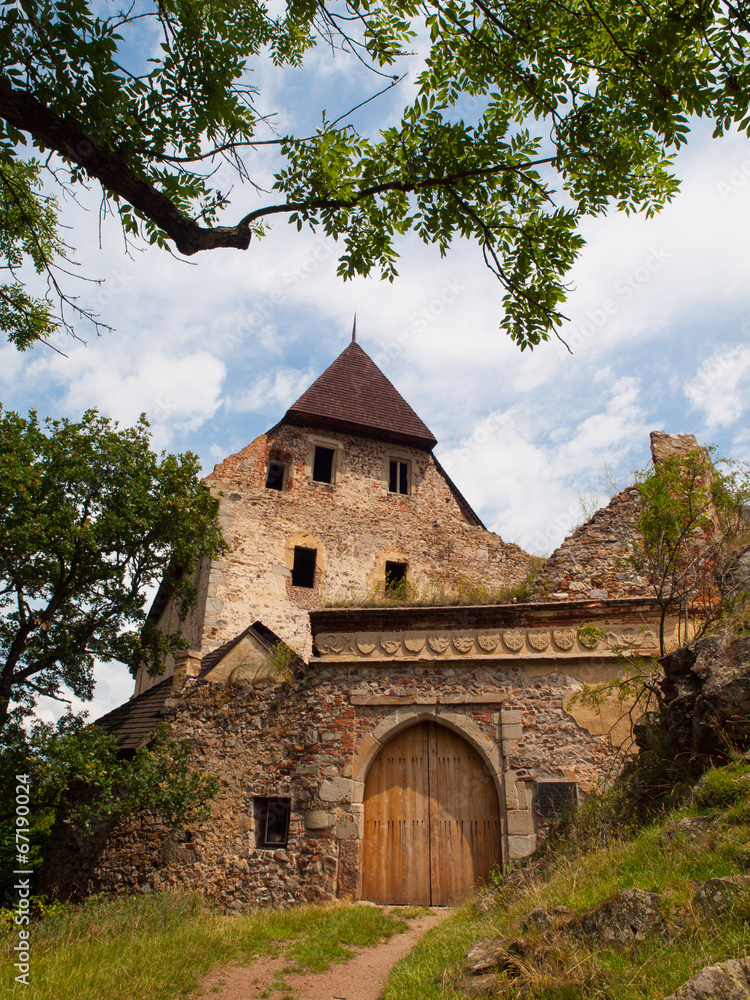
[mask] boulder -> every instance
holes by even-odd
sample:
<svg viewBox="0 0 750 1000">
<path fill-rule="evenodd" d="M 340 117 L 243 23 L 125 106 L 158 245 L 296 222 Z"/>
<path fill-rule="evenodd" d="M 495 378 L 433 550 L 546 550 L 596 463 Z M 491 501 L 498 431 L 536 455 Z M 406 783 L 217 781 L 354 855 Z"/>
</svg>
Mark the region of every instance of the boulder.
<svg viewBox="0 0 750 1000">
<path fill-rule="evenodd" d="M 480 975 L 490 970 L 502 967 L 507 957 L 505 938 L 500 937 L 479 940 L 474 943 L 464 957 L 464 970 L 470 975 Z"/>
<path fill-rule="evenodd" d="M 673 994 L 664 1000 L 750 1000 L 750 958 L 746 957 L 740 960 L 732 960 L 705 968 L 689 980 Z"/>
<path fill-rule="evenodd" d="M 720 916 L 728 912 L 735 901 L 742 895 L 750 890 L 750 875 L 736 875 L 734 876 L 714 877 L 702 884 L 695 893 L 693 899 L 694 905 L 705 914 L 712 916 Z"/>
<path fill-rule="evenodd" d="M 623 892 L 580 918 L 572 928 L 583 937 L 594 939 L 604 944 L 615 943 L 626 946 L 645 939 L 647 933 L 659 933 L 665 929 L 665 922 L 660 912 L 661 896 L 656 894 L 635 888 Z"/>
<path fill-rule="evenodd" d="M 665 831 L 667 840 L 671 842 L 677 839 L 684 838 L 698 848 L 703 848 L 710 842 L 712 829 L 716 820 L 710 816 L 699 816 L 697 817 L 684 817 L 678 821 L 669 825 Z"/>
<path fill-rule="evenodd" d="M 536 907 L 529 912 L 525 919 L 523 926 L 524 930 L 538 930 L 543 931 L 553 928 L 555 921 L 553 915 L 544 907 Z"/>
</svg>

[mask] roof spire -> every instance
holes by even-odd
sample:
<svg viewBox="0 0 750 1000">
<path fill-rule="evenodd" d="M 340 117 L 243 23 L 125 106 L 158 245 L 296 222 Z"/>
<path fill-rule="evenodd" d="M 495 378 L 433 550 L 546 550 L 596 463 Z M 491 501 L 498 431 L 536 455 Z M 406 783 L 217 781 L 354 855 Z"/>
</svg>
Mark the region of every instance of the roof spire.
<svg viewBox="0 0 750 1000">
<path fill-rule="evenodd" d="M 354 316 L 352 332 L 352 337 L 351 342 L 356 343 L 357 318 L 356 312 L 355 312 Z"/>
</svg>

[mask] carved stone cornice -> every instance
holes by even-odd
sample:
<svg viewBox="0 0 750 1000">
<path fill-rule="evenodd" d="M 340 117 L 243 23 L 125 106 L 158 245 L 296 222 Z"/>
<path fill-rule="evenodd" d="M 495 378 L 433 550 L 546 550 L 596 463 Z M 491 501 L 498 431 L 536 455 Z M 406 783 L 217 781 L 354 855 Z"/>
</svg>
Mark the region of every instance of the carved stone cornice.
<svg viewBox="0 0 750 1000">
<path fill-rule="evenodd" d="M 325 658 L 382 660 L 403 659 L 479 659 L 498 660 L 580 657 L 615 657 L 623 651 L 637 651 L 646 654 L 656 653 L 656 636 L 651 628 L 605 624 L 599 632 L 586 631 L 580 634 L 575 628 L 516 628 L 443 630 L 391 632 L 321 633 L 314 636 L 316 654 Z"/>
</svg>

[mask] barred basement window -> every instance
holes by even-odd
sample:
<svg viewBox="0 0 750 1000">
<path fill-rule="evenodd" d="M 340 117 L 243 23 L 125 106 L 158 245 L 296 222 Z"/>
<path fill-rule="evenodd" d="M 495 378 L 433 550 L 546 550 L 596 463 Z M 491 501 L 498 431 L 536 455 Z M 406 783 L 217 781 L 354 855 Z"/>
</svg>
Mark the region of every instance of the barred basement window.
<svg viewBox="0 0 750 1000">
<path fill-rule="evenodd" d="M 295 546 L 292 573 L 292 586 L 299 587 L 313 588 L 315 584 L 315 574 L 317 550 L 313 549 Z"/>
<path fill-rule="evenodd" d="M 286 846 L 288 840 L 291 799 L 281 797 L 255 798 L 254 803 L 256 839 L 256 848 L 280 848 Z"/>
<path fill-rule="evenodd" d="M 332 484 L 334 465 L 335 449 L 317 445 L 315 447 L 313 465 L 313 471 L 312 475 L 313 481 Z"/>
<path fill-rule="evenodd" d="M 536 785 L 537 794 L 536 803 L 536 812 L 543 819 L 554 819 L 564 815 L 574 809 L 578 802 L 577 786 L 576 782 L 554 781 L 538 781 Z"/>
<path fill-rule="evenodd" d="M 405 495 L 409 493 L 409 462 L 398 460 L 390 460 L 389 467 L 389 492 L 404 494 Z"/>
</svg>

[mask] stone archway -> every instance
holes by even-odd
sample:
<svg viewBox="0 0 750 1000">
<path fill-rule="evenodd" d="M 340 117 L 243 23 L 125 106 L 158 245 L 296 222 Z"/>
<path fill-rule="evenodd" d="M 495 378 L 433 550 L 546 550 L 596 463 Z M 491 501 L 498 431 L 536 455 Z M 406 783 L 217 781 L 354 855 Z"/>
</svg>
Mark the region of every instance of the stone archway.
<svg viewBox="0 0 750 1000">
<path fill-rule="evenodd" d="M 500 812 L 494 777 L 479 751 L 458 732 L 435 721 L 420 721 L 399 730 L 374 756 L 364 784 L 364 825 L 362 847 L 362 896 L 375 902 L 398 904 L 446 905 L 464 899 L 480 881 L 486 880 L 500 859 Z"/>
</svg>

